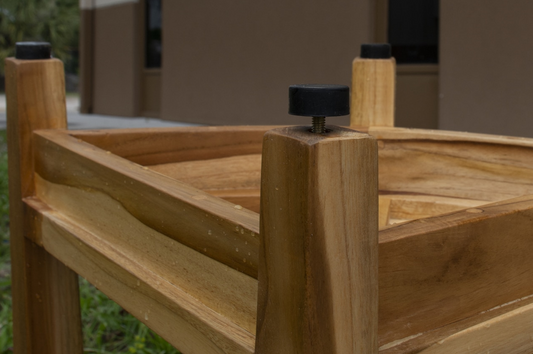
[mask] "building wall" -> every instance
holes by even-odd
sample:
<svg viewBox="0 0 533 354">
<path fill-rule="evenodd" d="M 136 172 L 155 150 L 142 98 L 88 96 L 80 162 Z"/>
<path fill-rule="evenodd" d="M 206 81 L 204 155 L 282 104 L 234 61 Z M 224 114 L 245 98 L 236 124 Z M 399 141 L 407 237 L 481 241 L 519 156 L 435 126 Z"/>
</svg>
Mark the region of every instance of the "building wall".
<svg viewBox="0 0 533 354">
<path fill-rule="evenodd" d="M 86 44 L 82 44 L 82 60 L 89 64 L 92 59 L 93 66 L 89 69 L 88 65 L 82 65 L 82 72 L 88 71 L 92 73 L 92 82 L 82 82 L 82 109 L 101 114 L 123 116 L 137 116 L 139 112 L 139 99 L 140 95 L 139 72 L 139 5 L 137 1 L 131 0 L 83 0 L 81 4 L 82 14 L 82 28 L 85 32 L 91 27 L 93 35 L 81 34 L 87 38 L 92 38 L 95 44 L 91 47 Z M 89 24 L 86 23 L 89 18 L 93 22 Z"/>
<path fill-rule="evenodd" d="M 93 30 L 94 26 L 94 10 L 91 8 L 83 8 L 82 6 L 80 13 L 80 35 L 79 40 L 80 62 L 79 74 L 80 76 L 80 83 L 79 87 L 80 93 L 80 113 L 93 113 L 93 108 L 92 106 L 93 102 L 92 96 L 93 92 L 93 74 L 94 62 L 93 58 L 94 48 L 94 34 Z"/>
<path fill-rule="evenodd" d="M 394 113 L 395 117 L 395 126 L 400 127 L 431 129 L 438 129 L 438 98 L 439 76 L 439 68 L 438 64 L 432 63 L 402 64 L 397 62 L 396 69 L 396 88 L 395 109 Z M 385 43 L 389 42 L 389 0 L 375 0 L 375 42 L 380 43 Z M 402 4 L 411 6 L 415 5 L 411 0 Z M 407 30 L 417 30 L 416 26 Z"/>
<path fill-rule="evenodd" d="M 359 53 L 360 43 L 371 41 L 373 32 L 371 0 L 290 0 L 248 1 L 226 0 L 222 1 L 200 0 L 181 2 L 173 0 L 163 0 L 163 47 L 161 115 L 162 119 L 213 124 L 294 124 L 311 120 L 288 115 L 288 85 L 302 83 L 326 83 L 351 84 L 351 62 Z M 348 124 L 348 117 L 330 119 L 331 124 Z"/>
<path fill-rule="evenodd" d="M 351 60 L 358 55 L 360 43 L 374 40 L 376 27 L 372 0 L 309 0 L 271 0 L 267 2 L 209 1 L 178 2 L 174 0 L 163 0 L 163 67 L 157 79 L 142 76 L 142 5 L 135 0 L 81 0 L 82 19 L 93 31 L 88 34 L 84 24 L 82 50 L 90 53 L 82 56 L 82 110 L 96 113 L 123 116 L 136 116 L 147 110 L 164 119 L 212 124 L 299 124 L 309 119 L 287 116 L 287 86 L 296 83 L 350 83 Z M 533 121 L 530 117 L 533 103 L 529 96 L 533 88 L 533 46 L 528 45 L 530 29 L 529 14 L 533 12 L 533 3 L 529 0 L 514 0 L 507 2 L 496 0 L 441 0 L 440 61 L 438 71 L 439 103 L 421 101 L 421 95 L 397 93 L 397 110 L 415 105 L 439 110 L 438 127 L 442 129 L 522 136 L 533 136 Z M 397 122 L 406 126 L 435 126 L 437 122 L 420 121 L 405 117 Z M 425 80 L 419 90 L 433 92 L 433 81 Z M 348 124 L 348 117 L 328 120 L 334 124 Z M 399 72 L 398 85 L 400 89 L 405 75 Z M 162 93 L 155 95 L 154 82 Z"/>
<path fill-rule="evenodd" d="M 441 0 L 440 77 L 439 129 L 533 137 L 533 46 L 531 40 L 533 4 L 532 0 L 514 0 L 510 1 L 492 0 Z"/>
<path fill-rule="evenodd" d="M 395 126 L 402 127 L 425 129 L 438 129 L 438 92 L 439 80 L 438 65 L 425 65 L 401 64 L 396 67 L 397 74 L 396 79 Z"/>
</svg>

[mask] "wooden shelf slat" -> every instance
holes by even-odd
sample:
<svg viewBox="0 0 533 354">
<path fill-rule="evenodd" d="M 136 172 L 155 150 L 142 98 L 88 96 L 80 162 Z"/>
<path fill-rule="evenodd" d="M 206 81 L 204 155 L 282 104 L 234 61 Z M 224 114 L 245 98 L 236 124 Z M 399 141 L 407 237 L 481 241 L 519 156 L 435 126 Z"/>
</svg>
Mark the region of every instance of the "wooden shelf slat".
<svg viewBox="0 0 533 354">
<path fill-rule="evenodd" d="M 130 129 L 98 130 L 88 131 L 76 131 L 70 132 L 73 136 L 129 160 L 146 166 L 185 161 L 200 160 L 251 154 L 261 154 L 262 138 L 266 131 L 273 128 L 273 126 L 244 126 L 232 127 L 190 127 L 168 128 Z"/>
</svg>

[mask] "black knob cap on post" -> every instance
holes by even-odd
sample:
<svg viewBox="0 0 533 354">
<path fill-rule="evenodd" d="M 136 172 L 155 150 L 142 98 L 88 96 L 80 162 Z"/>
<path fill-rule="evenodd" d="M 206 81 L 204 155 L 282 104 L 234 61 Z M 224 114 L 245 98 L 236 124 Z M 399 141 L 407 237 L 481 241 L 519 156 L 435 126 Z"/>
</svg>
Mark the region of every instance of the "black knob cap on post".
<svg viewBox="0 0 533 354">
<path fill-rule="evenodd" d="M 325 132 L 325 117 L 332 116 L 341 116 L 350 114 L 350 110 L 349 103 L 350 99 L 348 86 L 342 85 L 309 84 L 303 85 L 291 85 L 289 88 L 289 114 L 293 115 L 313 117 L 313 127 L 312 132 L 321 134 Z"/>
<path fill-rule="evenodd" d="M 361 44 L 361 50 L 360 57 L 366 59 L 391 59 L 391 48 L 390 44 Z"/>
<path fill-rule="evenodd" d="M 50 43 L 44 42 L 16 42 L 16 53 L 15 55 L 16 59 L 28 60 L 51 59 L 51 47 Z"/>
</svg>

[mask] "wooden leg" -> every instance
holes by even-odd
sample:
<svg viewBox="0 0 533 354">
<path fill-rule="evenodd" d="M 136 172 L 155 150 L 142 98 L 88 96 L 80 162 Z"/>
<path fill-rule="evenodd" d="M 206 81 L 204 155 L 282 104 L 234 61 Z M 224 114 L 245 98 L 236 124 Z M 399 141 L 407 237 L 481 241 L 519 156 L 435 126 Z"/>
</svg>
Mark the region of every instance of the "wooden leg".
<svg viewBox="0 0 533 354">
<path fill-rule="evenodd" d="M 395 84 L 396 66 L 394 58 L 386 59 L 375 59 L 357 58 L 353 61 L 352 76 L 351 111 L 350 126 L 379 126 L 394 127 Z"/>
<path fill-rule="evenodd" d="M 14 353 L 54 353 L 74 354 L 83 352 L 82 342 L 78 282 L 78 276 L 43 249 L 25 237 L 33 232 L 25 212 L 22 199 L 35 194 L 34 177 L 32 133 L 36 129 L 59 128 L 66 128 L 66 113 L 63 63 L 57 59 L 35 60 L 19 60 L 8 57 L 6 65 L 7 122 L 9 174 L 10 220 L 14 338 Z"/>
<path fill-rule="evenodd" d="M 287 354 L 332 353 L 377 354 L 378 286 L 378 221 L 377 142 L 368 135 L 343 128 L 328 126 L 329 132 L 323 135 L 310 133 L 308 127 L 281 128 L 267 132 L 264 138 L 261 195 L 261 242 L 259 260 L 259 285 L 256 353 L 280 353 Z"/>
</svg>

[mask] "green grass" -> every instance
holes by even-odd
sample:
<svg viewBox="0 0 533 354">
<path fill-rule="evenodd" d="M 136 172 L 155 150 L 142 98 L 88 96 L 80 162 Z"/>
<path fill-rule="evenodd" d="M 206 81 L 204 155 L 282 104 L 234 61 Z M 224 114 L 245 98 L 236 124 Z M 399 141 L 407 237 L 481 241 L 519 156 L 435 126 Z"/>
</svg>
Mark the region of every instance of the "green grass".
<svg viewBox="0 0 533 354">
<path fill-rule="evenodd" d="M 179 352 L 157 335 L 86 281 L 80 277 L 80 301 L 82 316 L 82 322 L 84 338 L 84 353 L 91 353 L 108 354 L 115 353 L 160 354 L 174 354 Z M 0 354 L 12 353 L 12 323 L 11 300 L 10 257 L 9 250 L 9 216 L 7 164 L 7 152 L 5 131 L 0 131 Z"/>
<path fill-rule="evenodd" d="M 5 131 L 0 131 L 0 354 L 11 353 L 12 341 L 12 323 L 11 300 L 11 294 L 10 290 L 11 286 L 10 267 L 9 240 L 9 215 L 8 188 L 7 165 L 7 151 Z"/>
<path fill-rule="evenodd" d="M 180 353 L 169 344 L 124 310 L 114 302 L 110 300 L 102 293 L 96 289 L 84 279 L 80 277 L 80 300 L 83 324 L 84 341 L 85 353 L 124 353 L 157 354 Z"/>
</svg>

